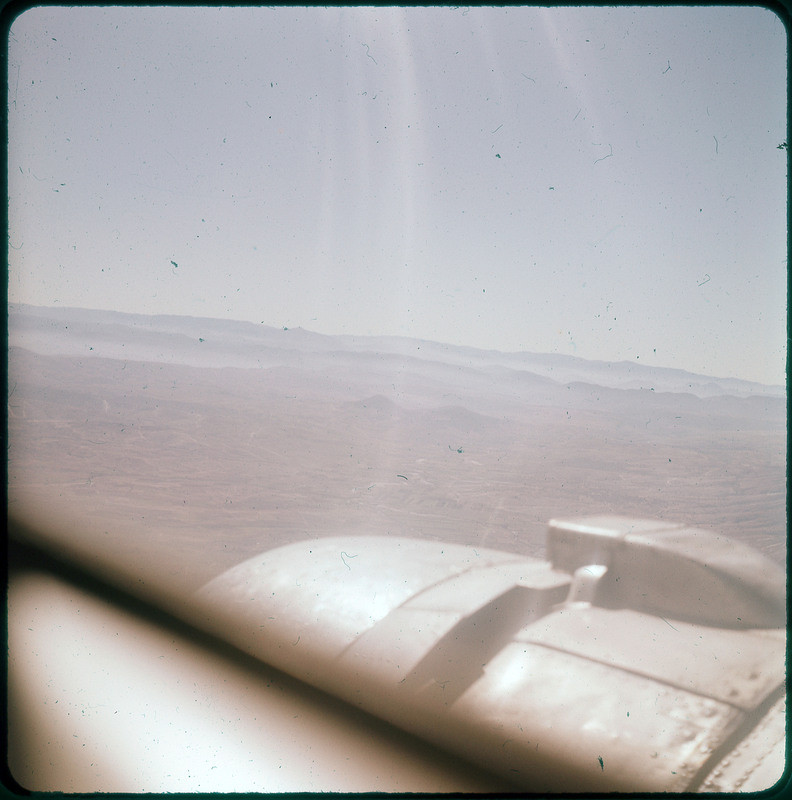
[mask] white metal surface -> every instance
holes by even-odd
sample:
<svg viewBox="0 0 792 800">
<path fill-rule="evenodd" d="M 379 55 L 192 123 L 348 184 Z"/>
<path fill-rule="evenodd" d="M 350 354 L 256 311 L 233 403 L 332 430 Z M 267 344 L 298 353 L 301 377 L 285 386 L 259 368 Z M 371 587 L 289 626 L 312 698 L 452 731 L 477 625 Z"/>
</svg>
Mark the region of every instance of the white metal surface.
<svg viewBox="0 0 792 800">
<path fill-rule="evenodd" d="M 230 658 L 174 631 L 112 605 L 52 575 L 35 572 L 12 577 L 9 594 L 9 767 L 16 781 L 27 790 L 66 792 L 348 792 L 381 791 L 419 792 L 500 791 L 506 784 L 316 691 L 263 664 Z"/>
</svg>

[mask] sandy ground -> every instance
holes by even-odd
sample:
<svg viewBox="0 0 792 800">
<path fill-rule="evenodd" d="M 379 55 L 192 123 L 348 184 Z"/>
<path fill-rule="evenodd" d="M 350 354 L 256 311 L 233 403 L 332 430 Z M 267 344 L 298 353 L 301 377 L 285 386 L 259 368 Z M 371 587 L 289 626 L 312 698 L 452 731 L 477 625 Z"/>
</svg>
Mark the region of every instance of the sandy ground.
<svg viewBox="0 0 792 800">
<path fill-rule="evenodd" d="M 369 353 L 327 353 L 308 362 L 282 357 L 268 368 L 202 367 L 115 358 L 42 355 L 12 346 L 9 358 L 9 502 L 16 513 L 32 504 L 50 508 L 99 551 L 124 560 L 144 576 L 154 559 L 166 568 L 175 586 L 191 589 L 253 554 L 296 540 L 350 532 L 415 536 L 492 547 L 534 556 L 543 556 L 546 521 L 551 517 L 608 512 L 686 522 L 747 542 L 782 564 L 786 554 L 785 401 L 777 397 L 709 397 L 551 381 L 495 368 L 406 363 Z"/>
</svg>

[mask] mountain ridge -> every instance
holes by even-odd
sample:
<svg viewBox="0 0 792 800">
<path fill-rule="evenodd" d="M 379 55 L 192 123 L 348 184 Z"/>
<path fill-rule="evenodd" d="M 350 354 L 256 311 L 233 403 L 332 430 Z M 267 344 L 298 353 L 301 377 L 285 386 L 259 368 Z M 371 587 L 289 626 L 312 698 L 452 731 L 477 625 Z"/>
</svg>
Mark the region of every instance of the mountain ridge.
<svg viewBox="0 0 792 800">
<path fill-rule="evenodd" d="M 372 353 L 384 360 L 403 358 L 452 367 L 510 371 L 552 380 L 558 384 L 585 383 L 612 389 L 629 389 L 692 394 L 700 398 L 717 396 L 786 398 L 785 386 L 766 385 L 737 378 L 707 376 L 669 367 L 657 367 L 624 361 L 614 362 L 590 360 L 564 354 L 533 353 L 528 351 L 504 352 L 398 336 L 325 335 L 302 328 L 278 328 L 246 321 L 174 315 L 148 315 L 106 310 L 37 306 L 8 303 L 9 345 L 17 345 L 36 352 L 121 358 L 205 366 L 269 367 L 301 359 L 310 361 L 317 356 L 343 358 L 355 354 Z"/>
</svg>

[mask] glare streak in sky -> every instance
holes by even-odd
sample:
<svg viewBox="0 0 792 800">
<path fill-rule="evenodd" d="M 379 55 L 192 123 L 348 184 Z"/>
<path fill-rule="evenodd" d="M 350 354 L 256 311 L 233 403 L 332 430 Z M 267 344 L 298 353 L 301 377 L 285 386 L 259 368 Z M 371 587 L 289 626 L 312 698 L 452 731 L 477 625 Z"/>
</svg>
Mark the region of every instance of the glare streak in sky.
<svg viewBox="0 0 792 800">
<path fill-rule="evenodd" d="M 786 32 L 775 14 L 759 7 L 577 8 L 39 8 L 29 9 L 14 21 L 9 40 L 9 300 L 28 303 L 232 318 L 332 333 L 395 334 L 506 351 L 527 350 L 677 367 L 705 374 L 783 384 L 786 353 L 786 173 Z"/>
</svg>

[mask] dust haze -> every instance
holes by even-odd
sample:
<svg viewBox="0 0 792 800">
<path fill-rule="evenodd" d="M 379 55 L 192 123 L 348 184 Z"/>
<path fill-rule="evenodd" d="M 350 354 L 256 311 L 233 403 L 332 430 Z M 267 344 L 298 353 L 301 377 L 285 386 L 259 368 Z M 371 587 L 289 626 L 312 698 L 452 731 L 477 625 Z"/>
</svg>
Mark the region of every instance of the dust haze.
<svg viewBox="0 0 792 800">
<path fill-rule="evenodd" d="M 188 591 L 254 554 L 298 540 L 342 534 L 399 535 L 490 547 L 541 558 L 548 518 L 610 512 L 688 523 L 750 544 L 777 562 L 785 561 L 786 404 L 784 389 L 672 370 L 525 353 L 507 354 L 401 338 L 330 336 L 244 323 L 183 317 L 151 317 L 108 312 L 11 306 L 9 317 L 9 509 L 23 517 L 25 508 L 46 507 L 67 521 L 88 546 L 125 562 L 145 577 L 153 559 L 166 566 L 174 585 Z"/>
</svg>

